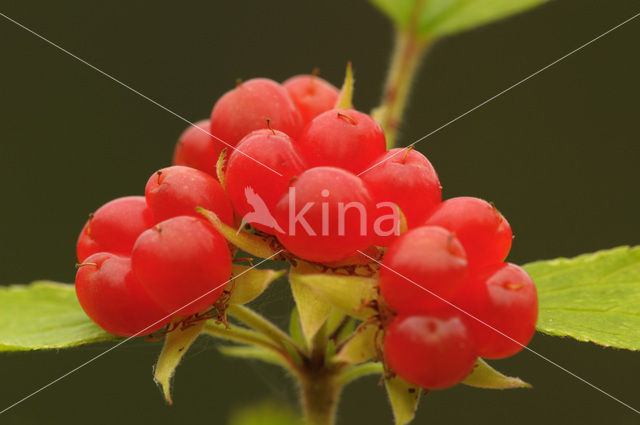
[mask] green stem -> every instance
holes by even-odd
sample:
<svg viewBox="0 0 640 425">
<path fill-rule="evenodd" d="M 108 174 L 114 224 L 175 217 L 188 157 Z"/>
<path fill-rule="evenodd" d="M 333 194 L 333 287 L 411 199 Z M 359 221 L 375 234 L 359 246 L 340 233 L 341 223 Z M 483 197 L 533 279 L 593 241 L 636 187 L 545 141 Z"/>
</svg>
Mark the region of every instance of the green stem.
<svg viewBox="0 0 640 425">
<path fill-rule="evenodd" d="M 274 352 L 283 353 L 280 347 L 275 345 L 271 341 L 261 334 L 238 326 L 232 325 L 228 328 L 223 325 L 218 325 L 208 321 L 202 331 L 202 332 L 211 336 L 235 342 L 262 347 Z"/>
<path fill-rule="evenodd" d="M 425 53 L 429 44 L 428 40 L 419 40 L 416 36 L 415 24 L 409 26 L 407 30 L 398 29 L 394 46 L 388 75 L 384 87 L 381 105 L 373 111 L 373 116 L 381 125 L 385 133 L 389 150 L 394 147 L 398 131 L 409 96 L 411 86 L 421 60 Z"/>
<path fill-rule="evenodd" d="M 355 380 L 365 376 L 379 374 L 383 373 L 383 367 L 381 363 L 368 362 L 350 367 L 340 374 L 339 378 L 339 382 L 343 387 Z"/>
<path fill-rule="evenodd" d="M 237 304 L 231 304 L 227 309 L 227 314 L 228 314 L 244 323 L 251 328 L 263 334 L 276 344 L 286 349 L 285 342 L 293 346 L 296 350 L 301 351 L 297 344 L 295 342 L 290 336 L 264 317 L 247 307 Z"/>
<path fill-rule="evenodd" d="M 335 421 L 337 406 L 342 386 L 335 371 L 326 368 L 322 368 L 317 370 L 306 370 L 303 374 L 299 375 L 301 390 L 302 407 L 304 413 L 305 425 L 333 425 Z"/>
</svg>

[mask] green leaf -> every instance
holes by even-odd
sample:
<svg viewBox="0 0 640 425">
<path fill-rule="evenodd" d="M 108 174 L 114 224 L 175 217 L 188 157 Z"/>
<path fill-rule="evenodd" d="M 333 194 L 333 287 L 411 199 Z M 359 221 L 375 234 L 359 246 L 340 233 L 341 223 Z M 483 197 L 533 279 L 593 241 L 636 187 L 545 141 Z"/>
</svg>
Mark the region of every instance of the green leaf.
<svg viewBox="0 0 640 425">
<path fill-rule="evenodd" d="M 332 305 L 322 299 L 318 295 L 313 289 L 306 285 L 298 279 L 292 279 L 290 282 L 293 297 L 296 303 L 298 313 L 305 340 L 307 346 L 311 346 L 311 341 L 313 337 L 326 321 L 333 309 Z"/>
<path fill-rule="evenodd" d="M 400 29 L 413 31 L 420 38 L 434 38 L 459 32 L 502 19 L 542 4 L 549 0 L 371 0 L 380 10 L 389 16 Z M 414 13 L 418 15 L 411 21 Z"/>
<path fill-rule="evenodd" d="M 347 314 L 360 319 L 365 319 L 377 313 L 373 309 L 365 306 L 367 302 L 377 299 L 376 280 L 372 278 L 357 276 L 349 276 L 330 274 L 306 274 L 290 273 L 290 280 L 293 286 L 305 285 L 313 294 L 328 303 L 342 310 Z"/>
<path fill-rule="evenodd" d="M 378 334 L 378 325 L 374 324 L 369 324 L 357 330 L 357 333 L 343 346 L 338 354 L 337 353 L 336 359 L 350 364 L 355 364 L 364 362 L 376 357 L 376 343 L 375 339 Z"/>
<path fill-rule="evenodd" d="M 351 62 L 348 62 L 345 73 L 345 77 L 343 85 L 338 99 L 335 105 L 335 109 L 352 109 L 353 107 L 352 101 L 353 95 L 354 85 L 354 81 Z"/>
<path fill-rule="evenodd" d="M 396 425 L 403 425 L 407 424 L 413 420 L 419 401 L 421 390 L 396 376 L 395 378 L 385 379 L 385 386 L 392 409 Z"/>
<path fill-rule="evenodd" d="M 172 321 L 171 325 L 178 325 L 175 329 L 167 333 L 162 351 L 155 367 L 154 376 L 154 381 L 161 387 L 164 397 L 168 404 L 173 404 L 171 396 L 171 380 L 178 365 L 188 349 L 200 334 L 206 322 L 203 320 L 197 321 L 184 328 L 178 324 L 183 318 L 178 318 Z"/>
<path fill-rule="evenodd" d="M 0 286 L 0 351 L 15 351 L 65 348 L 95 342 L 120 339 L 118 337 L 106 332 L 93 323 L 89 317 L 85 314 L 76 298 L 75 290 L 73 285 L 59 283 L 47 281 L 37 281 L 27 285 Z"/>
<path fill-rule="evenodd" d="M 272 402 L 263 402 L 257 405 L 241 409 L 232 414 L 228 425 L 305 425 L 297 413 L 289 408 Z"/>
<path fill-rule="evenodd" d="M 212 225 L 216 229 L 232 244 L 250 254 L 262 258 L 272 258 L 276 253 L 269 244 L 268 242 L 256 235 L 248 233 L 244 231 L 238 231 L 230 226 L 222 222 L 215 213 L 197 206 L 196 210 L 208 220 Z"/>
<path fill-rule="evenodd" d="M 307 343 L 304 336 L 297 307 L 293 307 L 290 317 L 289 329 L 289 333 L 295 343 L 299 345 L 300 347 L 305 348 Z"/>
<path fill-rule="evenodd" d="M 640 350 L 640 247 L 621 247 L 578 256 L 571 259 L 562 258 L 531 263 L 524 266 L 536 284 L 539 300 L 539 316 L 537 328 L 540 332 L 558 336 L 569 336 L 581 341 L 593 342 L 604 346 L 634 350 Z"/>
<path fill-rule="evenodd" d="M 523 388 L 529 388 L 532 386 L 516 377 L 509 377 L 502 374 L 494 369 L 481 359 L 479 359 L 474 369 L 471 373 L 463 382 L 464 384 L 475 387 L 487 389 L 500 389 Z"/>
<path fill-rule="evenodd" d="M 263 293 L 271 283 L 283 275 L 287 271 L 283 270 L 259 269 L 248 266 L 234 264 L 232 267 L 233 280 L 227 286 L 228 289 L 232 289 L 232 293 L 229 302 L 235 304 L 245 304 L 253 300 Z"/>
</svg>

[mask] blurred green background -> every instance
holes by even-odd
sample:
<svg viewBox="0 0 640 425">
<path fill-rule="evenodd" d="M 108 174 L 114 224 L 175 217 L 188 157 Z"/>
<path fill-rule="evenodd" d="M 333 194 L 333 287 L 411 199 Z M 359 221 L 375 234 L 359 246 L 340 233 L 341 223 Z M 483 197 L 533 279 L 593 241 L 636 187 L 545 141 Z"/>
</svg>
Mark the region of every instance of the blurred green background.
<svg viewBox="0 0 640 425">
<path fill-rule="evenodd" d="M 446 198 L 466 194 L 493 200 L 509 219 L 517 235 L 510 260 L 519 263 L 640 242 L 638 186 L 640 65 L 638 50 L 640 23 L 637 19 L 417 145 L 438 168 Z M 142 193 L 147 176 L 169 162 L 175 140 L 186 124 L 0 17 L 0 179 L 2 190 L 0 214 L 0 282 L 8 284 L 48 278 L 71 283 L 74 275 L 74 242 L 87 213 L 113 197 Z M 103 2 L 32 2 L 4 0 L 0 10 L 192 121 L 208 116 L 215 99 L 234 85 L 235 79 L 265 76 L 278 80 L 319 67 L 323 77 L 339 85 L 346 61 L 353 61 L 357 77 L 355 105 L 366 112 L 378 102 L 392 39 L 391 24 L 365 1 Z M 295 404 L 291 381 L 278 369 L 221 357 L 213 341 L 202 338 L 187 355 L 175 378 L 175 407 L 166 407 L 150 376 L 160 345 L 133 340 L 1 416 L 2 424 L 126 424 L 225 423 L 231 411 L 265 398 Z M 443 40 L 433 47 L 419 74 L 399 144 L 406 145 L 636 13 L 640 6 L 636 0 L 557 0 L 524 15 Z M 490 391 L 460 387 L 431 394 L 423 400 L 415 424 L 520 423 L 638 424 L 638 415 L 526 351 L 513 358 L 492 363 L 505 372 L 525 378 L 534 385 L 534 390 Z M 530 347 L 632 405 L 639 407 L 640 354 L 537 335 Z M 57 352 L 0 354 L 0 410 L 111 346 L 104 344 Z M 377 378 L 368 378 L 348 387 L 340 407 L 339 424 L 389 424 L 392 418 Z M 254 306 L 284 325 L 292 303 L 282 283 L 264 295 Z"/>
</svg>

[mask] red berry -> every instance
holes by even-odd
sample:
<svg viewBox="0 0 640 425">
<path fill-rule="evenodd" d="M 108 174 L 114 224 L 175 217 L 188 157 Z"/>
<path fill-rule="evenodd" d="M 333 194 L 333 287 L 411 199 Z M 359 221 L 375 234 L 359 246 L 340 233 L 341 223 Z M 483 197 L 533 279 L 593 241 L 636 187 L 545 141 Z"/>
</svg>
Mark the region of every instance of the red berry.
<svg viewBox="0 0 640 425">
<path fill-rule="evenodd" d="M 425 222 L 425 224 L 441 226 L 453 232 L 460 241 L 464 247 L 471 267 L 480 267 L 502 262 L 508 255 L 512 243 L 513 235 L 509 223 L 494 206 L 483 200 L 471 197 L 458 197 L 444 201 Z"/>
<path fill-rule="evenodd" d="M 386 202 L 396 204 L 401 210 L 405 216 L 409 230 L 422 224 L 432 211 L 441 201 L 441 187 L 436 171 L 426 157 L 417 151 L 397 148 L 390 150 L 375 160 L 369 165 L 369 169 L 362 174 L 362 178 L 370 187 L 377 203 Z M 387 246 L 396 238 L 395 233 L 388 236 L 378 236 L 376 243 L 380 246 Z M 396 220 L 387 219 L 388 225 L 381 230 L 389 231 L 397 228 Z M 378 206 L 379 213 L 389 216 L 390 212 Z"/>
<path fill-rule="evenodd" d="M 368 189 L 362 180 L 348 171 L 331 167 L 318 167 L 307 170 L 294 180 L 289 191 L 276 206 L 276 217 L 284 232 L 277 235 L 281 243 L 294 254 L 306 260 L 321 262 L 331 262 L 345 259 L 370 246 L 373 240 L 372 223 L 374 205 Z"/>
<path fill-rule="evenodd" d="M 173 159 L 173 164 L 186 166 L 198 169 L 216 177 L 216 167 L 218 159 L 222 149 L 225 145 L 214 139 L 210 134 L 210 124 L 209 120 L 202 120 L 187 128 L 181 135 L 175 148 Z"/>
<path fill-rule="evenodd" d="M 302 126 L 302 120 L 299 112 L 285 88 L 276 82 L 268 79 L 256 78 L 241 83 L 234 89 L 224 94 L 215 104 L 211 114 L 211 133 L 218 138 L 234 147 L 241 139 L 254 130 L 267 128 L 268 119 L 272 128 L 282 131 L 292 137 L 296 137 Z"/>
<path fill-rule="evenodd" d="M 377 158 L 384 154 L 386 147 L 384 134 L 379 124 L 366 114 L 350 109 L 332 109 L 321 114 L 311 121 L 297 140 L 297 147 L 310 166 L 330 166 L 342 168 L 356 174 L 364 170 Z"/>
<path fill-rule="evenodd" d="M 463 286 L 467 275 L 467 262 L 463 247 L 453 234 L 443 228 L 434 226 L 422 226 L 409 231 L 397 238 L 390 246 L 384 256 L 380 270 L 379 283 L 382 296 L 392 309 L 401 313 L 417 313 L 438 310 L 449 306 L 443 299 L 449 301 L 455 297 Z"/>
<path fill-rule="evenodd" d="M 392 370 L 405 380 L 420 387 L 430 389 L 443 389 L 461 382 L 472 370 L 478 358 L 470 335 L 463 320 L 456 315 L 430 315 L 396 316 L 386 330 L 383 343 L 384 347 L 385 360 Z"/>
<path fill-rule="evenodd" d="M 165 311 L 158 306 L 151 299 L 149 295 L 136 278 L 132 272 L 130 258 L 102 252 L 89 256 L 79 267 L 76 275 L 75 286 L 77 297 L 83 309 L 90 318 L 107 332 L 126 337 L 150 334 L 166 325 L 170 319 Z"/>
<path fill-rule="evenodd" d="M 521 268 L 513 264 L 507 263 L 487 267 L 471 278 L 468 291 L 461 295 L 460 303 L 461 307 L 484 323 L 477 321 L 472 318 L 468 320 L 477 345 L 479 355 L 484 358 L 497 359 L 508 357 L 520 351 L 530 341 L 534 334 L 538 311 L 538 305 L 535 285 L 526 272 Z"/>
<path fill-rule="evenodd" d="M 236 150 L 230 155 L 226 172 L 226 185 L 229 196 L 235 209 L 248 223 L 265 232 L 275 235 L 278 227 L 272 215 L 278 202 L 287 192 L 289 184 L 292 178 L 301 174 L 307 168 L 295 150 L 291 141 L 287 135 L 281 132 L 266 130 L 258 130 L 245 137 L 238 145 Z"/>
<path fill-rule="evenodd" d="M 132 263 L 134 273 L 153 299 L 165 310 L 182 315 L 194 314 L 213 304 L 223 291 L 231 273 L 231 257 L 226 240 L 206 222 L 195 217 L 181 216 L 166 220 L 141 234 L 133 248 Z"/>
<path fill-rule="evenodd" d="M 221 220 L 229 225 L 233 225 L 233 212 L 229 201 L 219 182 L 211 176 L 199 170 L 182 166 L 173 166 L 159 170 L 150 177 L 145 188 L 146 201 L 156 222 L 180 215 L 188 215 L 199 216 L 195 207 L 202 207 L 217 214 Z"/>
<path fill-rule="evenodd" d="M 99 252 L 111 252 L 115 254 L 128 256 L 138 235 L 153 225 L 153 221 L 144 197 L 138 196 L 130 196 L 115 199 L 102 206 L 92 215 L 83 228 L 79 236 L 76 248 L 78 261 L 82 261 L 90 255 Z"/>
<path fill-rule="evenodd" d="M 315 75 L 298 75 L 288 79 L 282 84 L 288 92 L 301 114 L 303 123 L 306 124 L 321 113 L 334 108 L 338 99 L 340 93 L 338 89 L 323 79 Z"/>
</svg>

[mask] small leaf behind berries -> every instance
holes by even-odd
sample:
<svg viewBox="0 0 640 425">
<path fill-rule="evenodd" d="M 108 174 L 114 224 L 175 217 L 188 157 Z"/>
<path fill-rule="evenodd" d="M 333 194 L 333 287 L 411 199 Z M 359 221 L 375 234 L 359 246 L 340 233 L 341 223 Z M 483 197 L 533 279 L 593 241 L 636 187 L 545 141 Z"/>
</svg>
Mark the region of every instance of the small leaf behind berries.
<svg viewBox="0 0 640 425">
<path fill-rule="evenodd" d="M 415 415 L 421 393 L 421 389 L 414 386 L 396 376 L 390 379 L 385 379 L 385 386 L 392 409 L 396 425 L 405 425 L 412 421 Z"/>
<path fill-rule="evenodd" d="M 469 386 L 487 389 L 501 389 L 524 388 L 530 388 L 532 386 L 519 378 L 506 376 L 494 369 L 483 360 L 479 358 L 473 372 L 462 382 Z"/>
<path fill-rule="evenodd" d="M 623 247 L 616 248 L 578 256 L 570 259 L 560 258 L 554 260 L 533 262 L 523 266 L 535 282 L 539 299 L 539 317 L 537 325 L 538 331 L 551 335 L 572 337 L 580 341 L 593 342 L 600 345 L 631 350 L 640 350 L 640 247 Z"/>
<path fill-rule="evenodd" d="M 353 107 L 352 101 L 353 95 L 354 85 L 354 81 L 351 62 L 348 62 L 345 73 L 345 77 L 343 85 L 338 99 L 335 106 L 336 109 L 352 109 Z"/>
<path fill-rule="evenodd" d="M 253 300 L 262 294 L 267 289 L 270 284 L 284 274 L 287 271 L 283 270 L 259 269 L 244 265 L 234 264 L 232 268 L 233 279 L 227 286 L 232 292 L 229 302 L 235 304 L 245 304 Z"/>
<path fill-rule="evenodd" d="M 298 280 L 291 280 L 290 282 L 293 297 L 296 303 L 298 313 L 301 327 L 305 338 L 306 345 L 310 347 L 312 339 L 325 322 L 333 309 L 332 305 L 321 298 L 308 286 Z"/>
<path fill-rule="evenodd" d="M 227 148 L 223 148 L 220 154 L 216 164 L 216 174 L 219 181 L 221 185 L 226 193 L 226 178 L 224 172 L 225 164 L 226 160 Z"/>
<path fill-rule="evenodd" d="M 45 281 L 37 281 L 27 285 L 0 286 L 0 351 L 17 351 L 67 348 L 89 343 L 119 339 L 119 337 L 106 332 L 97 326 L 83 311 L 76 297 L 74 285 Z"/>
<path fill-rule="evenodd" d="M 376 356 L 376 343 L 375 339 L 378 332 L 378 326 L 375 324 L 369 324 L 358 329 L 356 334 L 349 340 L 346 343 L 337 354 L 336 359 L 351 364 L 358 364 L 370 360 Z"/>
<path fill-rule="evenodd" d="M 171 396 L 171 380 L 178 365 L 188 349 L 200 334 L 206 322 L 205 320 L 200 320 L 185 328 L 179 326 L 172 331 L 166 334 L 164 345 L 154 371 L 154 380 L 161 388 L 168 404 L 173 404 Z M 177 324 L 182 318 L 176 318 L 172 321 L 172 325 Z"/>
<path fill-rule="evenodd" d="M 415 35 L 422 39 L 438 37 L 463 31 L 502 19 L 542 4 L 549 0 L 413 0 L 369 0 L 392 20 L 400 29 L 407 30 L 412 27 Z M 418 14 L 414 17 L 416 25 L 412 24 L 412 14 Z"/>
<path fill-rule="evenodd" d="M 214 212 L 198 207 L 197 211 L 205 217 L 213 226 L 216 229 L 232 244 L 250 254 L 258 257 L 265 258 L 271 257 L 276 253 L 265 240 L 255 235 L 242 231 L 239 232 L 235 229 L 222 222 Z"/>
<path fill-rule="evenodd" d="M 304 274 L 290 273 L 290 280 L 293 285 L 303 285 L 311 289 L 311 292 L 324 301 L 340 309 L 350 316 L 363 320 L 371 316 L 376 314 L 375 310 L 365 304 L 377 298 L 377 292 L 375 287 L 377 283 L 375 279 L 367 277 L 355 276 L 348 276 L 324 273 L 322 274 Z"/>
</svg>

